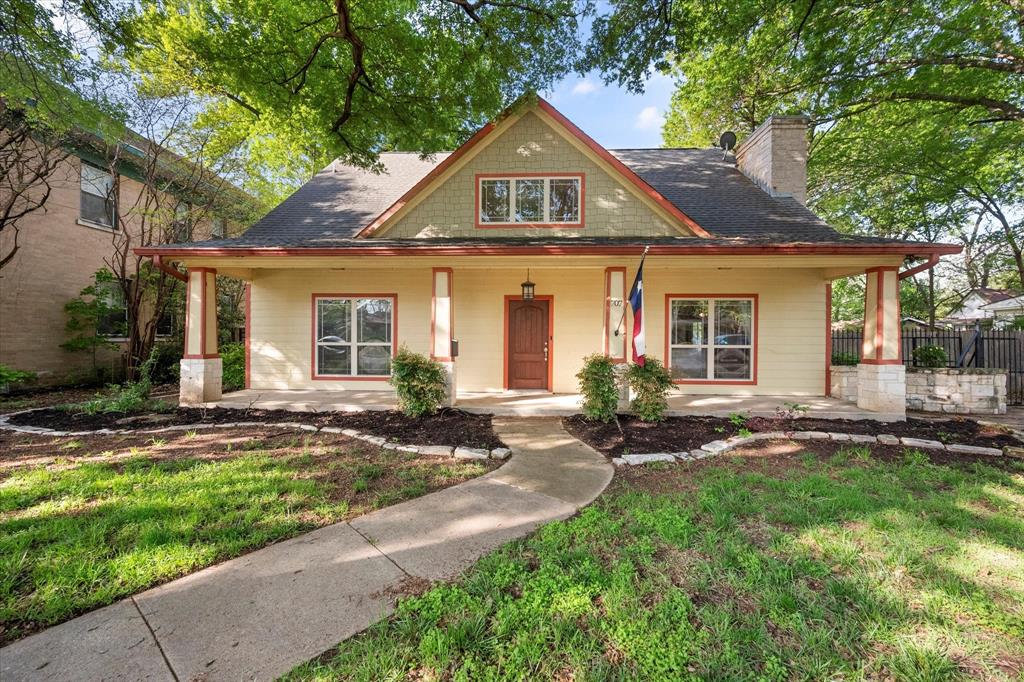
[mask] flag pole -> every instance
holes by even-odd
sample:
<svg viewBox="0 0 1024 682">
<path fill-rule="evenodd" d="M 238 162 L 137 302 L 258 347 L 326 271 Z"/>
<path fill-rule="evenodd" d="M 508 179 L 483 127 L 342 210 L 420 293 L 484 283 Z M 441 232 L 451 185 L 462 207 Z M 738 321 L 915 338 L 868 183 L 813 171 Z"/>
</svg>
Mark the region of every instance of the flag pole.
<svg viewBox="0 0 1024 682">
<path fill-rule="evenodd" d="M 620 335 L 620 331 L 626 315 L 627 313 L 628 306 L 626 306 L 624 300 L 623 312 L 618 323 L 615 328 L 614 335 L 616 337 Z M 641 256 L 640 267 L 642 267 L 645 258 L 650 248 L 650 245 L 645 246 Z"/>
</svg>

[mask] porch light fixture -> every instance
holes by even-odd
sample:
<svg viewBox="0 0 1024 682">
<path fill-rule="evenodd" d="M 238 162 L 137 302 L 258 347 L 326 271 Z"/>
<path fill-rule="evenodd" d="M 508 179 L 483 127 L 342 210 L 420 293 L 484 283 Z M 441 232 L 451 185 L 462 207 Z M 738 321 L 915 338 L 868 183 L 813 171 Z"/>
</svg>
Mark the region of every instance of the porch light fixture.
<svg viewBox="0 0 1024 682">
<path fill-rule="evenodd" d="M 528 268 L 527 280 L 521 283 L 522 293 L 522 299 L 525 301 L 530 301 L 534 300 L 535 295 L 535 284 L 529 279 L 529 270 Z"/>
</svg>

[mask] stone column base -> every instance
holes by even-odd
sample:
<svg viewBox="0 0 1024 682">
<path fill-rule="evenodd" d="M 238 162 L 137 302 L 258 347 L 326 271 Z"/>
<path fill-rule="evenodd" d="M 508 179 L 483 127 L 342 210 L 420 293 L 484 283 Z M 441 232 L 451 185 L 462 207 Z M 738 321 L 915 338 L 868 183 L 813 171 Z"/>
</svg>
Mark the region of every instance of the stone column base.
<svg viewBox="0 0 1024 682">
<path fill-rule="evenodd" d="M 222 396 L 222 360 L 219 356 L 214 358 L 183 358 L 180 362 L 180 378 L 179 401 L 181 405 L 195 405 L 220 400 Z"/>
<path fill-rule="evenodd" d="M 454 407 L 456 403 L 456 367 L 454 362 L 440 362 L 444 370 L 446 377 L 446 397 L 443 406 L 448 407 Z"/>
<path fill-rule="evenodd" d="M 883 365 L 867 364 L 859 364 L 857 376 L 857 406 L 862 409 L 892 415 L 906 416 L 906 373 L 905 366 L 901 364 L 887 364 Z"/>
</svg>

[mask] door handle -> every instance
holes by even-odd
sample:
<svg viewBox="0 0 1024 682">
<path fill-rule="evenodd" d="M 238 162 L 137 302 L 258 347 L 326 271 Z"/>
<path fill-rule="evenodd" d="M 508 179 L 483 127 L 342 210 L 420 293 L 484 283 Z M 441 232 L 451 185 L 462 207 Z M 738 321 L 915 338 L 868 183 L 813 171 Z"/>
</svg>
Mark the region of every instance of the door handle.
<svg viewBox="0 0 1024 682">
<path fill-rule="evenodd" d="M 549 345 L 548 341 L 544 341 L 544 355 L 545 361 L 548 361 L 549 355 Z"/>
</svg>

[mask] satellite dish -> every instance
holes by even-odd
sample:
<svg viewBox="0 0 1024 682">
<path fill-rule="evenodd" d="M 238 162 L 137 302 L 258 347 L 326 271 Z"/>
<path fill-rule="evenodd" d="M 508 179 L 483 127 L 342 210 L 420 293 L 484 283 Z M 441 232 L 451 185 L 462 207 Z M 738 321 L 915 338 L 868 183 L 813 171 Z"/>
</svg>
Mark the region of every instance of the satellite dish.
<svg viewBox="0 0 1024 682">
<path fill-rule="evenodd" d="M 726 131 L 720 136 L 719 145 L 723 150 L 728 151 L 732 150 L 735 146 L 737 139 L 736 134 L 731 131 Z"/>
</svg>

